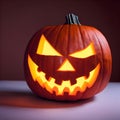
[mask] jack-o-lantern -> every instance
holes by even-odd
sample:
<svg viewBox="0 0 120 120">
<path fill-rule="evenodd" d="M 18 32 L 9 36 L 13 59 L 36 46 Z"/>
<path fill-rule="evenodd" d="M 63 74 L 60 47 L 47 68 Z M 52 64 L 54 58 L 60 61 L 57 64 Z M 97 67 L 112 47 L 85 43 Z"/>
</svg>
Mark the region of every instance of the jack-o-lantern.
<svg viewBox="0 0 120 120">
<path fill-rule="evenodd" d="M 89 98 L 101 91 L 105 88 L 110 78 L 111 72 L 111 68 L 112 62 L 110 49 L 108 44 L 104 36 L 96 29 L 92 27 L 88 26 L 84 26 L 79 23 L 78 17 L 73 14 L 69 14 L 66 18 L 66 23 L 62 25 L 52 26 L 48 26 L 43 28 L 35 34 L 29 43 L 25 55 L 24 64 L 26 81 L 33 92 L 40 96 L 48 99 L 59 100 L 76 100 Z"/>
</svg>

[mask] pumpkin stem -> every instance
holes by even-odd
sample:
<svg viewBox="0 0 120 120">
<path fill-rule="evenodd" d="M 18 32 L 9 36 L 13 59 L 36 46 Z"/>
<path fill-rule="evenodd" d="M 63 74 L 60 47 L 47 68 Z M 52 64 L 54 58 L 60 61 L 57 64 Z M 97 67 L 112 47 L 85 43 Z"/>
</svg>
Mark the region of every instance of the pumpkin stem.
<svg viewBox="0 0 120 120">
<path fill-rule="evenodd" d="M 74 15 L 73 13 L 69 13 L 69 14 L 65 16 L 66 20 L 65 24 L 80 24 L 78 17 L 79 16 Z"/>
</svg>

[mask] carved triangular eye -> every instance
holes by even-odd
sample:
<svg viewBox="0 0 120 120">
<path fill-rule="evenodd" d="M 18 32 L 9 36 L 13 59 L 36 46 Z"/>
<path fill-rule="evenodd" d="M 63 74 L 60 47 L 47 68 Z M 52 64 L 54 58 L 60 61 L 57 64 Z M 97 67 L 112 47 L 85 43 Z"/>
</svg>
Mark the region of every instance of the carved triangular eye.
<svg viewBox="0 0 120 120">
<path fill-rule="evenodd" d="M 73 53 L 69 55 L 69 56 L 77 58 L 85 58 L 96 54 L 93 43 L 92 42 L 89 46 L 84 49 Z"/>
<path fill-rule="evenodd" d="M 42 35 L 40 39 L 40 41 L 38 45 L 37 52 L 37 54 L 41 55 L 54 56 L 62 56 L 58 51 L 54 49 L 52 45 L 48 42 L 44 35 Z"/>
</svg>

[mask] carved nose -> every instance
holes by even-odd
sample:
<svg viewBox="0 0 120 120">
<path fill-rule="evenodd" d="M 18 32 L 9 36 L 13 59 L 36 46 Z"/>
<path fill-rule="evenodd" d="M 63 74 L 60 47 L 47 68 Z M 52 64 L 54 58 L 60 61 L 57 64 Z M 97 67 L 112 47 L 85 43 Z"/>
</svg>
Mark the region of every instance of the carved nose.
<svg viewBox="0 0 120 120">
<path fill-rule="evenodd" d="M 59 67 L 57 71 L 75 71 L 74 67 L 72 65 L 69 61 L 68 59 L 65 59 L 61 66 Z"/>
</svg>

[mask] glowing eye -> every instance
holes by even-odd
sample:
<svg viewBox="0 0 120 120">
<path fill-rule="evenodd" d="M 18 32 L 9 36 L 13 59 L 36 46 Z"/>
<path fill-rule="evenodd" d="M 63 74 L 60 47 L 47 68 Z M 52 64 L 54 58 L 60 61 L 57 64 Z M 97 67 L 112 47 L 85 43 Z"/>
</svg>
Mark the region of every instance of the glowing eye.
<svg viewBox="0 0 120 120">
<path fill-rule="evenodd" d="M 37 50 L 37 54 L 42 55 L 56 56 L 62 56 L 60 53 L 55 50 L 52 46 L 46 39 L 44 35 L 42 35 L 40 39 L 40 42 L 39 42 Z"/>
<path fill-rule="evenodd" d="M 77 58 L 85 58 L 96 54 L 93 43 L 92 42 L 89 46 L 84 49 L 73 53 L 69 55 L 69 56 Z"/>
</svg>

